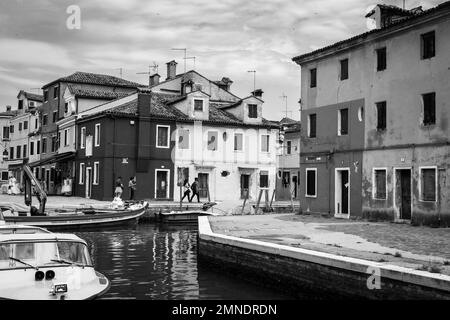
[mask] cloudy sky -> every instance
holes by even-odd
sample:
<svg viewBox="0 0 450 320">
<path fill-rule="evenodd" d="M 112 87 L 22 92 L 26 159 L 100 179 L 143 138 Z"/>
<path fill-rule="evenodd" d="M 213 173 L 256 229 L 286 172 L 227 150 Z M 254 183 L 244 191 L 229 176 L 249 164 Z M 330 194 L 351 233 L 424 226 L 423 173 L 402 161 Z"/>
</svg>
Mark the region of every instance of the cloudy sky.
<svg viewBox="0 0 450 320">
<path fill-rule="evenodd" d="M 246 71 L 256 70 L 256 87 L 264 90 L 264 117 L 276 120 L 284 116 L 285 102 L 281 97 L 284 93 L 287 97 L 289 116 L 297 119 L 299 115 L 297 102 L 300 97 L 300 68 L 291 61 L 292 57 L 321 47 L 366 31 L 365 12 L 376 0 L 208 0 L 69 0 L 0 0 L 0 109 L 4 110 L 6 104 L 15 104 L 18 91 L 22 89 L 32 92 L 53 80 L 77 71 L 103 73 L 119 76 L 121 67 L 125 79 L 147 84 L 147 76 L 135 73 L 148 71 L 148 64 L 159 64 L 159 73 L 164 79 L 166 75 L 165 63 L 173 59 L 179 62 L 177 72 L 184 69 L 183 52 L 170 49 L 175 48 L 187 48 L 187 57 L 196 56 L 195 69 L 210 79 L 219 80 L 225 75 L 233 80 L 232 91 L 239 96 L 246 97 L 253 89 L 253 74 Z M 71 5 L 78 5 L 81 10 L 81 30 L 71 30 L 66 27 L 67 9 Z M 407 8 L 421 5 L 426 9 L 439 4 L 445 0 L 406 0 Z M 402 0 L 386 0 L 382 3 L 402 6 Z M 187 70 L 194 69 L 194 60 L 186 61 Z"/>
</svg>

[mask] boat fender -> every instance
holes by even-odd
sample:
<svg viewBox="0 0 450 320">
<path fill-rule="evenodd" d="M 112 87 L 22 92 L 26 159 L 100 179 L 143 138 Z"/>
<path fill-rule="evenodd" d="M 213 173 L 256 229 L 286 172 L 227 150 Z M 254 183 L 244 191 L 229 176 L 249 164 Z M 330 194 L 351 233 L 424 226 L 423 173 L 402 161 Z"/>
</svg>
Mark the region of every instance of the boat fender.
<svg viewBox="0 0 450 320">
<path fill-rule="evenodd" d="M 55 272 L 52 270 L 48 270 L 45 274 L 45 278 L 46 280 L 50 280 L 54 279 L 55 275 Z"/>
<path fill-rule="evenodd" d="M 37 281 L 41 281 L 43 280 L 45 276 L 44 272 L 40 271 L 36 271 L 35 276 L 35 280 Z"/>
</svg>

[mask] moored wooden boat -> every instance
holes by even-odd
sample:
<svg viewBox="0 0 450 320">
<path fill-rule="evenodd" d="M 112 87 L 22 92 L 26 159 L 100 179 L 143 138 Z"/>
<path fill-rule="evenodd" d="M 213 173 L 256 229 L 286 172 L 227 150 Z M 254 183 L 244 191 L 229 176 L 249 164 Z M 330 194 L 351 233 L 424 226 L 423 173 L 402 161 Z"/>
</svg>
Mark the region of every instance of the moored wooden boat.
<svg viewBox="0 0 450 320">
<path fill-rule="evenodd" d="M 32 234 L 0 234 L 0 299 L 31 300 L 80 300 L 97 298 L 106 292 L 110 286 L 110 281 L 103 275 L 94 270 L 87 247 L 86 242 L 75 235 L 71 234 L 40 233 Z"/>
<path fill-rule="evenodd" d="M 3 212 L 4 221 L 7 225 L 16 224 L 31 226 L 45 227 L 51 230 L 68 229 L 72 230 L 77 229 L 105 227 L 137 223 L 139 219 L 145 212 L 148 206 L 148 202 L 143 202 L 134 204 L 124 209 L 97 209 L 93 208 L 78 210 L 74 210 L 66 212 L 48 212 L 44 215 L 39 215 L 33 216 L 26 212 L 19 212 L 15 211 L 7 204 L 0 204 L 0 207 Z"/>
<path fill-rule="evenodd" d="M 194 210 L 190 211 L 179 211 L 163 212 L 159 214 L 159 218 L 161 222 L 166 223 L 198 223 L 198 217 L 201 216 L 215 216 L 219 214 L 217 214 L 205 211 L 197 210 Z"/>
</svg>

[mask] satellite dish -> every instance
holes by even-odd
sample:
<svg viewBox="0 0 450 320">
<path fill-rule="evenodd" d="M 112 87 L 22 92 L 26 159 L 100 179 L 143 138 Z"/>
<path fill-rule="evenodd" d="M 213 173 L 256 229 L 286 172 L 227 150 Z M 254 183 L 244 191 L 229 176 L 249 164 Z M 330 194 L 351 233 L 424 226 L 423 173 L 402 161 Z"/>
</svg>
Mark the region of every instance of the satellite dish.
<svg viewBox="0 0 450 320">
<path fill-rule="evenodd" d="M 370 13 L 375 9 L 377 5 L 373 5 L 375 4 L 368 6 L 365 11 L 366 14 L 366 26 L 368 30 L 373 30 L 377 28 L 377 26 L 375 16 L 372 15 L 368 17 L 367 16 Z"/>
</svg>

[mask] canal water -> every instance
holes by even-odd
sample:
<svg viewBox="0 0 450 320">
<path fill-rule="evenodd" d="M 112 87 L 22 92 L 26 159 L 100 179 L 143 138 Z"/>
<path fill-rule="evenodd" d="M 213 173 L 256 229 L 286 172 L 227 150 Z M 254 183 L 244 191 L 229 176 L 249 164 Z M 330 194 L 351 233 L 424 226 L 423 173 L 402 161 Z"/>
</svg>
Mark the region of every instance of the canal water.
<svg viewBox="0 0 450 320">
<path fill-rule="evenodd" d="M 169 226 L 146 223 L 142 223 L 133 228 L 86 232 L 77 232 L 77 235 L 87 241 L 96 270 L 106 275 L 111 280 L 111 288 L 101 299 L 255 299 L 259 300 L 288 299 L 293 298 L 282 293 L 256 285 L 217 270 L 212 270 L 212 266 L 199 264 L 197 260 L 197 228 L 186 226 Z"/>
</svg>

